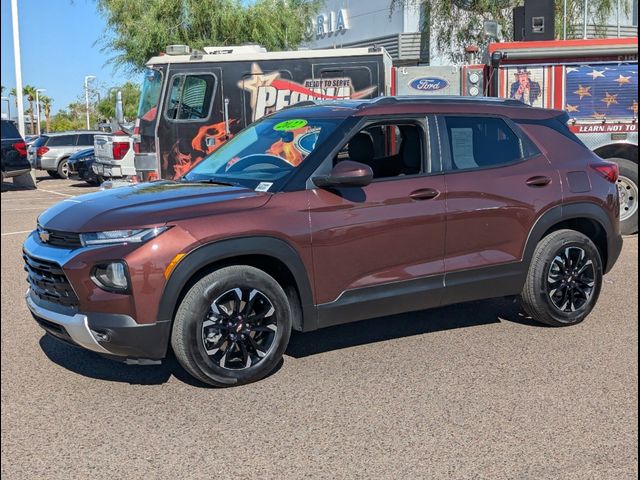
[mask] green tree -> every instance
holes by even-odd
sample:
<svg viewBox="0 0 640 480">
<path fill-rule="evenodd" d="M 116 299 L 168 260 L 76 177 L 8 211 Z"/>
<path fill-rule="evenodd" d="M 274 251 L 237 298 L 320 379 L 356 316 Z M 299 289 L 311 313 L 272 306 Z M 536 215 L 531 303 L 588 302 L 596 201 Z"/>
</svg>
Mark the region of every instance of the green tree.
<svg viewBox="0 0 640 480">
<path fill-rule="evenodd" d="M 490 40 L 483 33 L 483 23 L 488 20 L 497 21 L 499 28 L 499 41 L 509 41 L 513 39 L 513 8 L 523 4 L 523 0 L 417 0 L 391 0 L 391 11 L 402 5 L 409 6 L 418 5 L 421 19 L 421 30 L 428 32 L 431 40 L 439 52 L 447 52 L 447 56 L 453 61 L 458 62 L 465 60 L 464 47 L 473 43 L 484 50 Z M 603 33 L 602 27 L 617 6 L 617 0 L 589 0 L 588 24 L 596 27 L 596 32 Z M 584 0 L 567 0 L 567 38 L 574 38 L 581 28 L 584 11 Z M 560 39 L 563 35 L 563 0 L 555 0 L 556 20 L 556 36 Z M 630 9 L 628 1 L 621 2 L 626 14 Z"/>
<path fill-rule="evenodd" d="M 51 108 L 54 100 L 50 97 L 44 95 L 39 97 L 41 105 L 41 110 L 43 111 L 45 118 L 46 132 L 49 132 L 51 128 Z"/>
<path fill-rule="evenodd" d="M 102 118 L 109 119 L 115 118 L 116 93 L 119 89 L 122 93 L 122 98 L 124 117 L 129 120 L 134 119 L 137 114 L 137 110 L 140 93 L 140 87 L 136 84 L 131 82 L 127 82 L 121 86 L 109 88 L 103 98 L 97 105 L 96 110 Z"/>
<path fill-rule="evenodd" d="M 9 92 L 9 96 L 13 96 L 14 98 L 14 103 L 17 111 L 18 103 L 18 96 L 16 88 L 14 87 L 15 88 L 11 88 Z"/>
<path fill-rule="evenodd" d="M 30 116 L 31 134 L 35 134 L 35 122 L 33 113 L 34 111 L 34 103 L 36 96 L 36 88 L 31 85 L 25 85 L 23 88 L 23 94 L 26 98 L 29 103 L 29 109 L 26 111 L 30 112 Z"/>
<path fill-rule="evenodd" d="M 151 0 L 141 1 L 119 0 L 96 0 L 99 10 L 106 20 L 105 37 L 100 42 L 104 50 L 116 53 L 111 61 L 118 66 L 124 66 L 134 70 L 143 68 L 150 57 L 158 55 L 170 44 L 186 44 L 195 49 L 213 45 L 236 45 L 248 43 L 258 43 L 271 50 L 295 48 L 308 38 L 307 21 L 319 8 L 322 0 L 257 0 L 251 3 L 240 0 Z"/>
</svg>

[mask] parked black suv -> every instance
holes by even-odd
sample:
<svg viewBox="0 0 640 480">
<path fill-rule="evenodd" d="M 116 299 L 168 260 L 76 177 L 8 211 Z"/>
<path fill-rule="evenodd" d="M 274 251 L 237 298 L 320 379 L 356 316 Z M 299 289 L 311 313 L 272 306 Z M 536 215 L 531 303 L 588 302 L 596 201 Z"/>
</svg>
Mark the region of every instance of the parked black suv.
<svg viewBox="0 0 640 480">
<path fill-rule="evenodd" d="M 27 146 L 17 128 L 14 121 L 3 119 L 1 121 L 1 163 L 2 179 L 13 177 L 29 172 L 32 167 L 27 159 Z"/>
</svg>

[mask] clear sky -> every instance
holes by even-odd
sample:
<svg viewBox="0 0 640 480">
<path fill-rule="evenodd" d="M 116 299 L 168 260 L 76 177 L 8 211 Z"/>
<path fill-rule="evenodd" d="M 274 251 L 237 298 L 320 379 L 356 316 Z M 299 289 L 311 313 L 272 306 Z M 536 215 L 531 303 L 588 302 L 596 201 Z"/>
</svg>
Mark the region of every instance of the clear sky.
<svg viewBox="0 0 640 480">
<path fill-rule="evenodd" d="M 97 79 L 94 84 L 102 90 L 129 80 L 138 81 L 138 75 L 131 76 L 123 70 L 114 70 L 113 66 L 105 64 L 113 54 L 100 51 L 101 46 L 93 44 L 103 36 L 104 21 L 99 13 L 93 0 L 18 0 L 19 27 L 21 52 L 23 86 L 28 84 L 47 89 L 44 94 L 54 98 L 53 113 L 84 95 L 83 84 L 85 75 L 95 75 Z M 7 96 L 10 89 L 15 87 L 15 78 L 10 0 L 0 0 L 1 16 L 0 32 L 1 36 L 1 83 L 6 89 L 3 96 Z M 15 116 L 15 105 L 12 98 L 11 115 Z M 2 101 L 2 111 L 5 113 L 7 102 Z"/>
</svg>

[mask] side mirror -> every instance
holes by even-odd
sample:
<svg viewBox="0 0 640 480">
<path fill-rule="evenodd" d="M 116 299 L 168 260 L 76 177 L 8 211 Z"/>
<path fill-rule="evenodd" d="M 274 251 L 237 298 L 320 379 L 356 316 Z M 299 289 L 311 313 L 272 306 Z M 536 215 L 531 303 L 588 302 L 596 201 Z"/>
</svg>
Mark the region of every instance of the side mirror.
<svg viewBox="0 0 640 480">
<path fill-rule="evenodd" d="M 373 178 L 373 172 L 371 167 L 362 163 L 346 160 L 336 165 L 328 176 L 317 176 L 312 178 L 313 183 L 319 187 L 332 187 L 347 186 L 362 187 L 371 183 Z"/>
</svg>

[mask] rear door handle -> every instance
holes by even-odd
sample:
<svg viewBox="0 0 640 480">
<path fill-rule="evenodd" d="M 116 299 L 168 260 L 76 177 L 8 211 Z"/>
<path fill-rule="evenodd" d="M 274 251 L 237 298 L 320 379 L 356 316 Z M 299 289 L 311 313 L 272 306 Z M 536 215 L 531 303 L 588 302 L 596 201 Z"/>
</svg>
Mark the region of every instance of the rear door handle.
<svg viewBox="0 0 640 480">
<path fill-rule="evenodd" d="M 410 193 L 409 197 L 414 200 L 426 200 L 436 198 L 440 193 L 439 191 L 431 188 L 422 189 L 416 190 Z"/>
<path fill-rule="evenodd" d="M 526 184 L 529 186 L 534 187 L 543 187 L 550 184 L 552 180 L 548 177 L 544 176 L 535 176 L 526 180 Z"/>
</svg>

